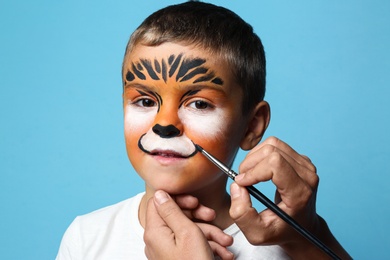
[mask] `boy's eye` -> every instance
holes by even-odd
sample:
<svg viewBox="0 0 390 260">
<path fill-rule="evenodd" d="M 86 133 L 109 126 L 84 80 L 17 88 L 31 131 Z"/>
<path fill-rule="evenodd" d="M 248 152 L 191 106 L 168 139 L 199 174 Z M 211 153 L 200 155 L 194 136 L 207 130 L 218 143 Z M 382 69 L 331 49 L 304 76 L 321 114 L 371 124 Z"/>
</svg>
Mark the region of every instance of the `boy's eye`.
<svg viewBox="0 0 390 260">
<path fill-rule="evenodd" d="M 156 106 L 156 102 L 150 99 L 145 98 L 141 98 L 143 99 L 140 99 L 133 103 L 139 106 L 146 107 L 151 107 Z"/>
<path fill-rule="evenodd" d="M 197 100 L 189 104 L 189 107 L 195 108 L 201 110 L 211 108 L 213 107 L 207 102 L 201 100 Z"/>
</svg>

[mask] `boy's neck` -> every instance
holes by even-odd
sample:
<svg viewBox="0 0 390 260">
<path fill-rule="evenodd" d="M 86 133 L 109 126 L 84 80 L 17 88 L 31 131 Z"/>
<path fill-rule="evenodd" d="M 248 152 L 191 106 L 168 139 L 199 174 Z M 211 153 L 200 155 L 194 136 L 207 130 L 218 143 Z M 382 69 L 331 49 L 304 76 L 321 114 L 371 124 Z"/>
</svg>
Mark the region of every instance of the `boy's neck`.
<svg viewBox="0 0 390 260">
<path fill-rule="evenodd" d="M 216 218 L 210 223 L 222 229 L 225 229 L 234 223 L 229 214 L 230 202 L 230 197 L 226 190 L 226 183 L 218 188 L 214 186 L 212 190 L 208 189 L 198 191 L 194 193 L 190 194 L 198 199 L 201 204 L 210 208 L 214 209 L 216 213 Z M 142 199 L 139 208 L 139 218 L 140 222 L 143 227 L 145 226 L 145 219 L 147 203 L 150 198 L 154 196 L 154 191 L 147 188 L 145 194 Z"/>
</svg>

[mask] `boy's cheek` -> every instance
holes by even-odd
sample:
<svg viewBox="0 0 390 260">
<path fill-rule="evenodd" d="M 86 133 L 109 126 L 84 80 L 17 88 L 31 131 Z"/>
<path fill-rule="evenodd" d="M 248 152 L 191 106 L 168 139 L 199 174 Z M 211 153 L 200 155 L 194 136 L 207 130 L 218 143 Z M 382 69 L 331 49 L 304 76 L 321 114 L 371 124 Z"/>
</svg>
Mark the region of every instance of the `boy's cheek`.
<svg viewBox="0 0 390 260">
<path fill-rule="evenodd" d="M 150 111 L 146 113 L 143 113 L 139 112 L 135 109 L 134 109 L 127 107 L 126 109 L 125 107 L 124 120 L 125 134 L 131 133 L 134 132 L 139 132 L 146 133 L 151 126 L 153 122 L 155 115 L 156 115 L 154 111 Z"/>
<path fill-rule="evenodd" d="M 179 111 L 178 115 L 186 130 L 186 135 L 195 139 L 203 140 L 217 141 L 221 135 L 225 134 L 228 130 L 228 121 L 227 113 L 221 109 L 217 109 L 216 111 L 207 115 L 199 115 L 201 116 L 194 115 L 184 110 Z M 195 141 L 199 140 L 192 140 Z"/>
<path fill-rule="evenodd" d="M 126 146 L 127 152 L 130 159 L 134 159 L 130 157 L 138 157 L 137 155 L 141 153 L 141 151 L 138 147 L 138 142 L 142 135 L 146 133 L 152 126 L 150 125 L 153 123 L 154 115 L 148 115 L 136 113 L 130 113 L 132 112 L 126 109 L 124 119 L 124 130 Z"/>
<path fill-rule="evenodd" d="M 125 139 L 127 155 L 130 162 L 136 170 L 137 171 L 139 170 L 141 165 L 142 165 L 143 159 L 145 155 L 143 151 L 138 147 L 138 141 L 142 135 L 142 133 L 140 133 L 132 131 L 126 131 L 125 129 Z"/>
</svg>

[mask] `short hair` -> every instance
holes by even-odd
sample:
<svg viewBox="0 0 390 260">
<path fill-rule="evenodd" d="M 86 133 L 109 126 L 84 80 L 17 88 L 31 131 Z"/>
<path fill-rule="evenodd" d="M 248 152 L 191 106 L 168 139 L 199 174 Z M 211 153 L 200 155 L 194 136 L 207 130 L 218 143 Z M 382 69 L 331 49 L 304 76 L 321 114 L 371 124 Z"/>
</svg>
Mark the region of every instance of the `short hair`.
<svg viewBox="0 0 390 260">
<path fill-rule="evenodd" d="M 229 65 L 238 85 L 242 87 L 243 92 L 242 111 L 245 114 L 255 107 L 257 103 L 263 100 L 265 93 L 266 63 L 264 49 L 261 40 L 254 32 L 252 26 L 247 23 L 239 16 L 226 8 L 207 3 L 195 1 L 190 1 L 180 4 L 168 6 L 155 12 L 145 19 L 139 27 L 134 32 L 131 36 L 125 51 L 124 62 L 135 46 L 141 43 L 147 46 L 157 46 L 163 43 L 168 42 L 191 44 L 201 47 L 213 54 L 222 57 Z M 122 66 L 122 76 L 124 71 Z"/>
</svg>

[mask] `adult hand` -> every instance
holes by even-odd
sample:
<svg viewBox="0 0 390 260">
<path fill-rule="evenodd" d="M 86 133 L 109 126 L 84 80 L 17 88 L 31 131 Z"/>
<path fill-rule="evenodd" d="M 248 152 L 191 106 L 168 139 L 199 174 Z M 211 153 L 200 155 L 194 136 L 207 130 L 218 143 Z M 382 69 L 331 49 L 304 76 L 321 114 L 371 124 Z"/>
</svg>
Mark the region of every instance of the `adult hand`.
<svg viewBox="0 0 390 260">
<path fill-rule="evenodd" d="M 146 245 L 145 249 L 145 253 L 148 259 L 214 259 L 214 255 L 218 255 L 222 259 L 233 259 L 233 254 L 226 249 L 232 242 L 232 238 L 215 226 L 204 223 L 195 223 L 185 215 L 195 216 L 198 220 L 209 221 L 212 216 L 210 209 L 203 206 L 199 206 L 194 207 L 194 200 L 188 197 L 179 197 L 178 202 L 182 207 L 187 209 L 185 214 L 170 196 L 165 191 L 157 191 L 152 199 L 149 200 L 146 215 L 146 221 L 144 239 Z"/>
<path fill-rule="evenodd" d="M 350 258 L 331 233 L 323 219 L 317 215 L 315 206 L 316 196 L 319 180 L 315 167 L 308 157 L 299 154 L 284 142 L 274 137 L 270 137 L 247 154 L 239 169 L 240 174 L 235 178 L 235 182 L 231 186 L 231 194 L 232 202 L 230 212 L 231 216 L 251 243 L 256 245 L 265 244 L 277 244 L 283 247 L 288 254 L 294 258 L 307 259 L 313 256 L 327 258 L 327 256 L 272 212 L 268 209 L 259 213 L 252 206 L 249 194 L 244 187 L 258 183 L 271 180 L 276 186 L 275 202 L 284 211 L 335 251 L 345 257 Z"/>
</svg>

